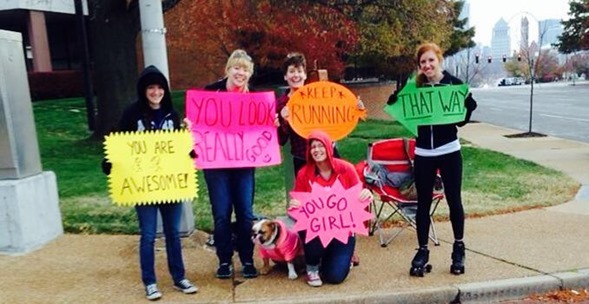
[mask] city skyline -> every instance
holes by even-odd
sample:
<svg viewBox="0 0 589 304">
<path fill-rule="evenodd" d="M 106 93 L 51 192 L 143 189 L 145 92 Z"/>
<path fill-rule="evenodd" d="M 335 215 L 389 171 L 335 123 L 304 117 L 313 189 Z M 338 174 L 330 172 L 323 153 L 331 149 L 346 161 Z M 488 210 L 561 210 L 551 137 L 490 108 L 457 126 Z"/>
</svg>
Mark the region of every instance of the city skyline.
<svg viewBox="0 0 589 304">
<path fill-rule="evenodd" d="M 497 22 L 502 18 L 509 26 L 509 33 L 512 39 L 512 45 L 521 43 L 521 18 L 527 17 L 529 24 L 529 42 L 537 41 L 538 33 L 538 22 L 548 19 L 568 19 L 568 0 L 551 0 L 543 1 L 541 5 L 536 0 L 496 0 L 492 1 L 482 0 L 467 0 L 469 11 L 469 22 L 470 26 L 474 26 L 476 32 L 473 40 L 478 44 L 485 46 L 490 46 L 493 33 L 493 29 Z"/>
</svg>

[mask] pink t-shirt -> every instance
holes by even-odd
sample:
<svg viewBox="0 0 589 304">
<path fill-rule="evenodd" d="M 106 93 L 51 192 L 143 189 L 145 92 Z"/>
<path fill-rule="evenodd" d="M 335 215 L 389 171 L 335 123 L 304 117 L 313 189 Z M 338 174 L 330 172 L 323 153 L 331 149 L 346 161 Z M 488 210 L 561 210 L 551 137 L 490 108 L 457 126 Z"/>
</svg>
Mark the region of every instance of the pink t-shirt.
<svg viewBox="0 0 589 304">
<path fill-rule="evenodd" d="M 285 225 L 282 221 L 276 220 L 281 229 L 281 233 L 275 243 L 275 248 L 271 249 L 268 249 L 260 245 L 260 254 L 262 258 L 268 258 L 276 262 L 281 262 L 292 261 L 298 256 L 303 254 L 303 247 L 300 239 L 297 233 L 294 232 L 287 229 Z"/>
</svg>

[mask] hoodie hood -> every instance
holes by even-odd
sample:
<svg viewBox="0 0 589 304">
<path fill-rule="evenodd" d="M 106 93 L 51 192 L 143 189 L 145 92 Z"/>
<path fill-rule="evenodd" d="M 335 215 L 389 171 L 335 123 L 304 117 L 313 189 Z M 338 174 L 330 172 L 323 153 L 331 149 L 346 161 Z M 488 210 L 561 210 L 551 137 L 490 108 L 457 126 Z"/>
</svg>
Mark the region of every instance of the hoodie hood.
<svg viewBox="0 0 589 304">
<path fill-rule="evenodd" d="M 164 90 L 164 95 L 161 102 L 161 108 L 167 111 L 171 110 L 173 108 L 172 103 L 170 90 L 167 79 L 162 72 L 153 65 L 149 65 L 151 66 L 146 67 L 140 75 L 137 84 L 137 90 L 138 102 L 141 107 L 147 109 L 149 108 L 149 102 L 146 96 L 146 89 L 149 85 L 156 84 L 161 85 Z"/>
<path fill-rule="evenodd" d="M 325 132 L 318 130 L 313 130 L 310 134 L 307 140 L 306 159 L 308 164 L 312 164 L 315 165 L 315 162 L 311 154 L 311 144 L 310 146 L 311 141 L 316 140 L 322 142 L 326 149 L 327 159 L 329 163 L 331 168 L 334 169 L 333 154 L 334 154 L 333 143 L 329 136 Z"/>
</svg>

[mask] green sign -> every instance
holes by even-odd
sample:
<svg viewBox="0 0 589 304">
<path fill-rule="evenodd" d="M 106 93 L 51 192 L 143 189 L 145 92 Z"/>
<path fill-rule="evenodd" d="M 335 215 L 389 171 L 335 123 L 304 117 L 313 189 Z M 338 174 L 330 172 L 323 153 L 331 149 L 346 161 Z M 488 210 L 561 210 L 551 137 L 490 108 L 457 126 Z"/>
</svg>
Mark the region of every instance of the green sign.
<svg viewBox="0 0 589 304">
<path fill-rule="evenodd" d="M 455 123 L 465 120 L 466 111 L 464 103 L 469 91 L 467 84 L 455 85 L 430 86 L 417 88 L 414 76 L 398 94 L 397 102 L 392 105 L 385 106 L 384 111 L 393 117 L 412 133 L 417 136 L 417 127 L 420 125 L 435 125 Z"/>
</svg>

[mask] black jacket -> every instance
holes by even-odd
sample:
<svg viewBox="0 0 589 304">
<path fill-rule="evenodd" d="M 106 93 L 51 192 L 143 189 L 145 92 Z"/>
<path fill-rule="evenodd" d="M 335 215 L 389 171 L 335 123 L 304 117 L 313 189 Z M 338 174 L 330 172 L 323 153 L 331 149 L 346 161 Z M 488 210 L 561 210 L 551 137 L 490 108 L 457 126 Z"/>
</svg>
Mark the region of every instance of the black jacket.
<svg viewBox="0 0 589 304">
<path fill-rule="evenodd" d="M 173 107 L 169 86 L 165 76 L 154 66 L 152 65 L 144 69 L 139 78 L 137 84 L 137 100 L 128 106 L 124 111 L 121 119 L 115 131 L 138 131 L 166 129 L 180 129 L 180 120 L 178 114 Z M 160 108 L 161 112 L 157 113 L 157 111 L 152 109 L 146 96 L 146 90 L 147 86 L 153 84 L 160 84 L 164 89 L 164 95 L 162 99 Z M 111 171 L 112 165 L 105 157 L 101 163 L 102 171 L 108 176 Z M 160 122 L 156 124 L 154 120 L 156 113 L 163 117 Z"/>
<path fill-rule="evenodd" d="M 213 83 L 209 84 L 204 87 L 204 90 L 209 91 L 227 92 L 227 78 L 224 78 L 220 80 Z M 248 88 L 250 92 L 254 92 L 254 90 L 250 87 L 248 85 Z"/>
<path fill-rule="evenodd" d="M 227 78 L 224 78 L 216 82 L 207 85 L 203 88 L 207 91 L 215 91 L 226 92 L 227 90 L 227 86 L 226 88 L 227 82 Z"/>
<path fill-rule="evenodd" d="M 126 108 L 118 125 L 118 131 L 139 131 L 165 129 L 180 129 L 180 123 L 179 115 L 173 107 L 169 86 L 165 76 L 153 65 L 144 69 L 137 82 L 137 100 Z M 156 125 L 154 121 L 154 116 L 156 111 L 149 106 L 149 102 L 145 94 L 147 86 L 151 84 L 160 84 L 164 89 L 164 95 L 162 99 L 160 108 L 164 117 L 162 121 Z"/>
<path fill-rule="evenodd" d="M 461 122 L 453 124 L 435 125 L 426 125 L 418 127 L 418 134 L 416 140 L 416 146 L 425 149 L 433 149 L 444 145 L 457 139 L 457 128 L 466 125 L 470 120 L 472 113 L 476 108 L 477 104 L 470 92 L 465 101 L 466 112 L 465 120 Z M 463 82 L 449 73 L 445 71 L 443 73 L 444 76 L 441 80 L 439 85 L 456 85 L 463 84 Z"/>
</svg>

